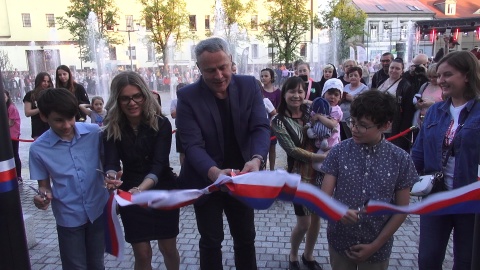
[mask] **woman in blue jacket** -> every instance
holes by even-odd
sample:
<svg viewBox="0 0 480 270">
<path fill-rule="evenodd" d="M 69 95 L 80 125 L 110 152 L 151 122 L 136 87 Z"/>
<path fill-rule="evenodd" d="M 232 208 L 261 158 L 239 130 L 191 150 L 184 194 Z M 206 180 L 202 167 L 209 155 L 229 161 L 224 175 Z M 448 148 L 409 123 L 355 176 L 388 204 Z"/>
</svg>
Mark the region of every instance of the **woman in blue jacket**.
<svg viewBox="0 0 480 270">
<path fill-rule="evenodd" d="M 419 174 L 430 174 L 441 171 L 444 175 L 444 190 L 456 189 L 476 181 L 480 149 L 480 106 L 479 102 L 480 92 L 480 64 L 473 54 L 467 51 L 459 51 L 447 54 L 437 65 L 438 83 L 442 89 L 444 96 L 449 97 L 445 101 L 436 103 L 428 110 L 423 124 L 412 151 L 412 157 Z M 419 270 L 432 270 L 441 269 L 450 235 L 453 228 L 454 269 L 470 269 L 471 265 L 474 224 L 474 214 L 458 214 L 454 215 L 430 216 L 420 216 Z"/>
</svg>

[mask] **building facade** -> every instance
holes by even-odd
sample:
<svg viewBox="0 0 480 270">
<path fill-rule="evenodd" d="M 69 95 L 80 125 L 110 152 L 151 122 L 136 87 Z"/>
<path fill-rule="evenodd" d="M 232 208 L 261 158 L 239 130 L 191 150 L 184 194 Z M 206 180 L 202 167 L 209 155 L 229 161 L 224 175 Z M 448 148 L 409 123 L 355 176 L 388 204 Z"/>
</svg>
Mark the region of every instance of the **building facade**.
<svg viewBox="0 0 480 270">
<path fill-rule="evenodd" d="M 93 62 L 81 62 L 79 55 L 79 50 L 76 42 L 71 40 L 69 31 L 60 29 L 56 17 L 64 16 L 70 4 L 70 0 L 56 0 L 54 5 L 31 0 L 0 0 L 0 50 L 8 54 L 10 62 L 15 69 L 32 73 L 43 71 L 53 71 L 60 63 L 76 69 L 96 69 L 99 61 Z M 118 24 L 111 30 L 116 32 L 122 42 L 109 48 L 96 48 L 105 51 L 102 61 L 109 69 L 120 69 L 118 70 L 158 67 L 163 65 L 156 55 L 154 45 L 148 41 L 149 32 L 146 27 L 141 15 L 142 5 L 137 1 L 115 1 L 118 8 L 117 20 Z M 175 65 L 191 67 L 195 65 L 195 61 L 192 48 L 201 40 L 215 33 L 216 29 L 215 18 L 219 8 L 220 0 L 186 0 L 189 17 L 189 30 L 194 37 L 179 44 L 171 44 L 170 62 Z M 242 19 L 250 22 L 250 26 L 246 31 L 238 30 L 235 42 L 236 51 L 233 58 L 246 57 L 248 65 L 252 67 L 257 66 L 264 67 L 272 64 L 272 52 L 269 48 L 268 42 L 261 39 L 260 23 L 268 18 L 265 0 L 255 1 L 254 11 L 250 14 L 246 14 Z M 309 39 L 310 33 L 305 33 L 305 41 L 299 49 L 303 54 L 304 59 L 311 62 L 319 60 L 318 45 L 320 41 L 320 30 L 314 29 L 314 39 Z M 317 0 L 312 0 L 306 3 L 307 8 L 315 7 L 315 13 L 318 13 Z"/>
<path fill-rule="evenodd" d="M 368 0 L 353 0 L 355 5 L 366 13 L 368 17 L 365 24 L 363 37 L 360 38 L 365 49 L 368 61 L 378 61 L 382 53 L 389 52 L 403 58 L 406 63 L 416 54 L 425 53 L 430 56 L 433 52 L 426 47 L 422 49 L 418 44 L 420 36 L 416 28 L 415 21 L 428 20 L 433 20 L 435 13 L 429 7 L 416 0 L 395 1 L 385 0 L 372 1 Z"/>
</svg>

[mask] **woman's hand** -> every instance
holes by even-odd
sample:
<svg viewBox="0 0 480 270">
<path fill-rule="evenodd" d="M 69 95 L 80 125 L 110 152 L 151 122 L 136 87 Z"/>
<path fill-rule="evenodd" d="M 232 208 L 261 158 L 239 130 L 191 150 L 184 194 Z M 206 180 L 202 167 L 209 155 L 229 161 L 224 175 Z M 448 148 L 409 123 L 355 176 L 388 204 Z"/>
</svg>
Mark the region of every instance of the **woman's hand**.
<svg viewBox="0 0 480 270">
<path fill-rule="evenodd" d="M 321 154 L 313 153 L 312 158 L 312 162 L 323 162 L 326 158 L 330 150 L 327 151 Z"/>
<path fill-rule="evenodd" d="M 107 172 L 104 179 L 105 187 L 106 188 L 109 190 L 114 190 L 119 188 L 122 183 L 123 185 L 123 181 L 121 181 L 121 177 L 123 173 L 123 171 L 116 172 L 114 171 L 110 171 L 108 172 Z"/>
</svg>

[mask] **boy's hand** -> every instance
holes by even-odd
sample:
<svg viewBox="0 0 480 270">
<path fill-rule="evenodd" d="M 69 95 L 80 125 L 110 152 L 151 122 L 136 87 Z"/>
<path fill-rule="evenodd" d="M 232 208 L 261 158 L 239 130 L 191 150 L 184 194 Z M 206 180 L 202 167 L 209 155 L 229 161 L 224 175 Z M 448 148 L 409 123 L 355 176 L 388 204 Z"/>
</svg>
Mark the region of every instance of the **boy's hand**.
<svg viewBox="0 0 480 270">
<path fill-rule="evenodd" d="M 366 261 L 369 258 L 379 249 L 372 244 L 359 244 L 357 245 L 352 246 L 347 250 L 345 251 L 346 255 L 352 260 L 358 263 Z"/>
<path fill-rule="evenodd" d="M 359 216 L 359 211 L 357 210 L 349 209 L 345 215 L 341 218 L 340 222 L 341 222 L 344 224 L 353 224 L 359 221 L 360 217 Z"/>
<path fill-rule="evenodd" d="M 33 200 L 35 205 L 38 209 L 45 210 L 47 210 L 52 198 L 53 198 L 51 192 L 49 191 L 41 191 L 42 193 L 42 195 L 35 195 Z"/>
</svg>

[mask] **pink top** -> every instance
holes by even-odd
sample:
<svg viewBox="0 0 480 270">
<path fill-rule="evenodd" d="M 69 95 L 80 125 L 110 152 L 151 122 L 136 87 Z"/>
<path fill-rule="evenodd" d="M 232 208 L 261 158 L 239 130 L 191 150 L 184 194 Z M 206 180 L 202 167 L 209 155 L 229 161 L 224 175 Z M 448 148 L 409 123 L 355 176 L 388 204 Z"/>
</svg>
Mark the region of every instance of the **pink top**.
<svg viewBox="0 0 480 270">
<path fill-rule="evenodd" d="M 10 126 L 10 134 L 11 138 L 19 138 L 20 134 L 20 116 L 18 111 L 14 104 L 11 104 L 8 108 L 8 119 L 14 121 L 14 125 Z"/>
<path fill-rule="evenodd" d="M 327 140 L 328 144 L 328 148 L 331 149 L 332 147 L 340 142 L 340 123 L 339 123 L 343 117 L 343 113 L 340 107 L 341 106 L 335 105 L 337 106 L 332 106 L 332 110 L 330 114 L 330 118 L 332 118 L 338 121 L 337 126 L 333 129 L 335 130 Z"/>
<path fill-rule="evenodd" d="M 429 84 L 423 92 L 422 95 L 422 99 L 426 100 L 430 100 L 436 102 L 440 102 L 443 100 L 442 97 L 442 91 L 440 87 Z M 421 115 L 425 115 L 428 108 L 423 108 L 420 113 Z"/>
</svg>

